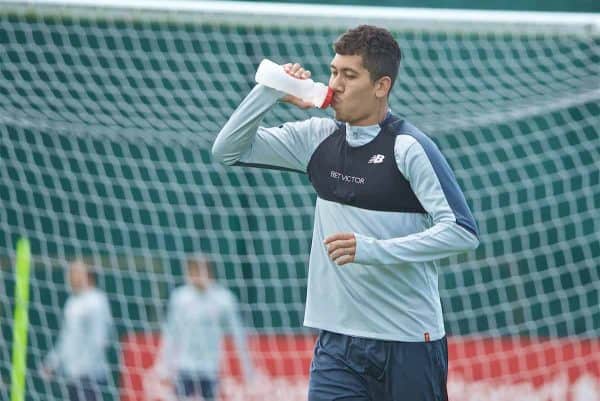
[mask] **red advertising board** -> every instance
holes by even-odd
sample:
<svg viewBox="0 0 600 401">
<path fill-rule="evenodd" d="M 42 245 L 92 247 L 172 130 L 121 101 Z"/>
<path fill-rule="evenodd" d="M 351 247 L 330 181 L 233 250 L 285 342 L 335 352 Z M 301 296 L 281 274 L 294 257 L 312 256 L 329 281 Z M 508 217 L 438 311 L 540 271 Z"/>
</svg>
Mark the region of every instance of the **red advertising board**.
<svg viewBox="0 0 600 401">
<path fill-rule="evenodd" d="M 470 401 L 512 401 L 519 400 L 542 401 L 585 401 L 600 400 L 600 340 L 581 339 L 573 338 L 538 340 L 511 337 L 491 338 L 469 337 L 451 337 L 449 343 L 450 367 L 448 389 L 451 400 Z M 220 385 L 222 401 L 295 401 L 306 400 L 309 367 L 315 337 L 303 335 L 258 335 L 250 338 L 248 342 L 257 374 L 250 382 L 244 382 L 240 376 L 240 365 L 231 341 L 227 339 L 224 350 L 226 357 L 223 364 Z M 151 371 L 159 340 L 158 334 L 135 334 L 122 339 L 121 401 L 175 401 L 170 383 L 158 380 Z"/>
</svg>

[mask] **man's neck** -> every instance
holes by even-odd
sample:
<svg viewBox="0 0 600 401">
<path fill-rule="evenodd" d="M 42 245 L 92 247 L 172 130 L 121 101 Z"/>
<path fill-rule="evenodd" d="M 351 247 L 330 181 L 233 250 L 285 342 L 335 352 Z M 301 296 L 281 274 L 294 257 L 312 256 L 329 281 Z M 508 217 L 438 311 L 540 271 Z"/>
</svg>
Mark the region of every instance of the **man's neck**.
<svg viewBox="0 0 600 401">
<path fill-rule="evenodd" d="M 80 288 L 76 290 L 73 290 L 73 294 L 76 295 L 82 295 L 90 291 L 93 287 L 94 286 L 87 285 Z"/>
</svg>

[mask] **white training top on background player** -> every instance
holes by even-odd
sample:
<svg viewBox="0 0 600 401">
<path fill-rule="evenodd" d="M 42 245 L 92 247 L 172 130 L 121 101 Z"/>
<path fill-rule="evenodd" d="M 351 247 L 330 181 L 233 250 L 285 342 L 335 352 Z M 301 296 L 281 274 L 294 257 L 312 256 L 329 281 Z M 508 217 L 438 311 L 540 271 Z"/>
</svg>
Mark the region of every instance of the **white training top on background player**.
<svg viewBox="0 0 600 401">
<path fill-rule="evenodd" d="M 199 292 L 193 285 L 185 285 L 174 290 L 169 303 L 167 320 L 164 326 L 163 335 L 164 346 L 161 356 L 164 364 L 164 368 L 171 372 L 181 371 L 198 373 L 212 377 L 217 377 L 222 359 L 223 337 L 228 333 L 232 334 L 238 350 L 242 350 L 241 355 L 244 370 L 249 372 L 250 364 L 245 345 L 244 330 L 237 316 L 237 309 L 231 293 L 217 284 L 213 284 L 203 292 Z"/>
<path fill-rule="evenodd" d="M 106 352 L 112 338 L 113 330 L 113 322 L 108 301 L 106 294 L 92 285 L 81 287 L 75 283 L 73 276 L 77 275 L 83 277 L 89 274 L 85 266 L 76 262 L 70 267 L 71 285 L 73 293 L 67 300 L 64 307 L 64 317 L 62 322 L 58 339 L 55 346 L 48 355 L 43 368 L 48 372 L 62 372 L 67 379 L 106 379 L 109 373 Z"/>
<path fill-rule="evenodd" d="M 238 314 L 237 301 L 231 291 L 219 285 L 209 275 L 207 261 L 191 259 L 188 263 L 186 276 L 188 283 L 175 289 L 170 297 L 166 319 L 163 326 L 161 349 L 157 359 L 156 367 L 160 376 L 167 377 L 184 373 L 217 380 L 223 356 L 223 341 L 226 334 L 231 334 L 241 361 L 244 376 L 248 378 L 252 370 L 245 337 L 245 331 Z"/>
</svg>

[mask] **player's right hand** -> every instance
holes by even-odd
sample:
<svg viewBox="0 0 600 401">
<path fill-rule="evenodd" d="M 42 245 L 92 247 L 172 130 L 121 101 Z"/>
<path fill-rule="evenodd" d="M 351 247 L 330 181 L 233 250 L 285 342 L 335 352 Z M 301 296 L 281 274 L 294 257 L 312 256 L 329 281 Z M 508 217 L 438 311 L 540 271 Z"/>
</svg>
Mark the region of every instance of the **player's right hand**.
<svg viewBox="0 0 600 401">
<path fill-rule="evenodd" d="M 300 64 L 296 63 L 288 63 L 283 65 L 284 71 L 289 75 L 296 78 L 301 79 L 307 79 L 311 77 L 311 73 L 309 70 L 305 70 Z M 312 103 L 303 100 L 295 96 L 288 94 L 281 99 L 281 101 L 292 104 L 302 109 L 306 109 L 315 107 Z"/>
</svg>

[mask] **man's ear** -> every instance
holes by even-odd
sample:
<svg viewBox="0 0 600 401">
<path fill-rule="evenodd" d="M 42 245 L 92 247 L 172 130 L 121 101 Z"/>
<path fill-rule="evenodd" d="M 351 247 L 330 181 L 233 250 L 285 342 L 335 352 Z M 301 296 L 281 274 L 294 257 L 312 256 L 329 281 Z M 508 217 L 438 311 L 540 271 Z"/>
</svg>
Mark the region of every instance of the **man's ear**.
<svg viewBox="0 0 600 401">
<path fill-rule="evenodd" d="M 392 82 L 390 77 L 388 76 L 384 76 L 380 78 L 375 82 L 375 94 L 377 98 L 382 98 L 387 97 L 391 89 L 391 86 Z"/>
</svg>

